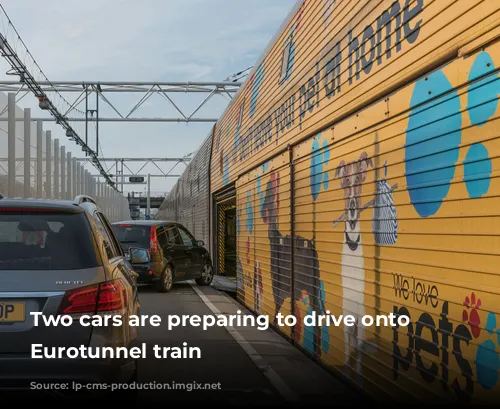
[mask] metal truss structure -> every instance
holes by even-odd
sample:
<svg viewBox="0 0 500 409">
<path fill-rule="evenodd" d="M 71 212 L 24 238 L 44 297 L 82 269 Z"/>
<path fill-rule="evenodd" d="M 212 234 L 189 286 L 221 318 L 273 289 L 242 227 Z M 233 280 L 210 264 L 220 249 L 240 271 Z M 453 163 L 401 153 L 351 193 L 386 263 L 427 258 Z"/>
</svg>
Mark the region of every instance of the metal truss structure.
<svg viewBox="0 0 500 409">
<path fill-rule="evenodd" d="M 37 83 L 44 93 L 78 93 L 77 97 L 70 105 L 64 115 L 67 121 L 72 122 L 172 122 L 181 123 L 198 122 L 211 123 L 216 122 L 219 118 L 201 118 L 194 116 L 216 95 L 221 95 L 229 102 L 242 84 L 239 82 L 122 82 L 95 82 L 41 81 Z M 179 113 L 180 117 L 163 117 L 149 118 L 132 116 L 153 94 L 161 95 L 167 103 Z M 105 95 L 111 93 L 127 93 L 142 94 L 135 105 L 127 112 L 120 111 Z M 182 93 L 206 94 L 192 112 L 186 112 L 177 105 L 169 94 Z M 16 103 L 27 95 L 30 91 L 26 83 L 18 81 L 0 81 L 0 92 L 15 92 L 18 96 Z M 115 115 L 111 117 L 99 117 L 99 100 L 111 108 Z M 73 112 L 85 103 L 85 117 L 67 117 Z M 32 118 L 41 121 L 56 121 L 54 117 Z M 91 97 L 95 102 L 95 108 L 89 110 L 89 104 Z"/>
<path fill-rule="evenodd" d="M 191 154 L 181 158 L 100 158 L 100 162 L 111 162 L 112 164 L 107 170 L 110 177 L 114 178 L 114 181 L 119 191 L 123 192 L 123 186 L 127 184 L 137 184 L 137 182 L 129 183 L 124 180 L 125 177 L 131 177 L 160 178 L 180 177 L 180 174 L 170 174 L 175 169 L 177 165 L 181 164 L 187 165 L 191 160 Z M 160 173 L 158 174 L 141 174 L 146 165 L 153 164 Z M 158 162 L 176 162 L 174 166 L 167 172 L 163 171 L 158 164 Z M 141 168 L 135 172 L 131 170 L 129 166 L 126 165 L 126 162 L 144 162 Z M 76 158 L 77 161 L 85 163 L 90 158 Z M 103 175 L 92 175 L 95 177 L 100 177 Z M 131 173 L 125 174 L 125 169 L 126 170 Z"/>
<path fill-rule="evenodd" d="M 48 81 L 43 72 L 31 56 L 20 36 L 16 29 L 14 28 L 3 7 L 0 4 L 0 11 L 2 18 L 8 21 L 7 30 L 12 32 L 14 37 L 8 40 L 8 33 L 0 33 L 0 53 L 7 61 L 12 68 L 6 73 L 10 75 L 15 75 L 19 77 L 19 81 L 23 83 L 25 87 L 37 97 L 40 102 L 40 107 L 48 111 L 54 120 L 63 127 L 66 132 L 66 136 L 82 147 L 82 150 L 89 156 L 92 163 L 106 180 L 109 185 L 114 187 L 114 184 L 107 174 L 97 158 L 97 153 L 88 146 L 80 137 L 70 124 L 67 118 L 49 98 L 39 84 L 39 80 L 34 77 L 34 70 L 36 70 Z M 16 50 L 16 45 L 21 47 L 25 51 L 24 56 Z M 28 69 L 29 64 L 26 60 L 33 60 L 32 68 Z"/>
<path fill-rule="evenodd" d="M 93 164 L 108 185 L 117 190 L 116 184 L 118 179 L 113 180 L 114 175 L 104 168 L 102 163 L 108 158 L 99 159 L 99 122 L 174 122 L 179 123 L 202 122 L 216 122 L 218 118 L 200 118 L 195 115 L 216 95 L 220 95 L 230 102 L 242 83 L 238 82 L 248 70 L 243 71 L 223 82 L 111 82 L 49 81 L 27 48 L 1 4 L 0 7 L 0 54 L 10 64 L 10 69 L 6 74 L 19 77 L 17 81 L 0 81 L 0 92 L 16 93 L 16 103 L 31 93 L 38 99 L 40 108 L 48 112 L 50 117 L 31 118 L 35 121 L 54 121 L 65 129 L 67 137 L 81 147 L 86 156 L 84 161 Z M 168 117 L 147 118 L 132 116 L 151 96 L 158 94 L 180 115 L 176 118 Z M 112 103 L 106 95 L 111 93 L 133 93 L 142 95 L 129 112 L 122 112 Z M 185 113 L 173 100 L 171 96 L 176 93 L 198 94 L 203 97 L 194 110 Z M 89 124 L 95 125 L 96 133 L 95 150 L 89 146 Z M 104 117 L 99 115 L 100 103 L 109 106 L 116 116 Z M 78 93 L 73 102 L 69 102 L 62 94 Z M 125 159 L 114 160 L 117 171 L 120 162 L 122 176 Z M 141 159 L 145 164 L 152 163 L 164 174 L 155 162 L 159 160 Z M 84 123 L 85 129 L 77 132 L 76 128 Z M 180 163 L 185 163 L 186 159 L 171 159 Z M 23 118 L 11 118 L 12 121 L 23 121 Z M 1 122 L 9 118 L 0 118 Z M 93 101 L 93 108 L 89 107 Z M 6 106 L 1 114 L 5 113 Z"/>
</svg>

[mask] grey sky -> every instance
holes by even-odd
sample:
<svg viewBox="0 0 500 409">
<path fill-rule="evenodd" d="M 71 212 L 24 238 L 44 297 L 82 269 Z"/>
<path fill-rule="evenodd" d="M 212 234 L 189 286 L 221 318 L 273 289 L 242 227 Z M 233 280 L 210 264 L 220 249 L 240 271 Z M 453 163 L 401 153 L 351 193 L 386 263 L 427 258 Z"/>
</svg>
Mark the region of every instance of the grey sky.
<svg viewBox="0 0 500 409">
<path fill-rule="evenodd" d="M 227 77 L 254 64 L 297 0 L 146 0 L 141 2 L 130 0 L 43 0 L 5 0 L 1 3 L 27 47 L 48 78 L 53 81 L 220 81 Z M 101 123 L 99 129 L 102 152 L 107 157 L 140 156 L 183 156 L 197 149 L 210 130 L 212 124 L 138 123 Z M 179 117 L 163 98 L 153 97 L 136 112 L 135 116 L 145 117 L 166 116 Z M 138 102 L 142 94 L 131 95 L 105 94 L 120 109 L 127 112 Z M 198 113 L 198 117 L 219 117 L 228 101 L 217 95 L 213 101 Z M 84 156 L 66 137 L 55 123 L 45 122 L 44 127 L 51 130 L 76 156 Z M 173 98 L 186 112 L 194 108 L 204 97 L 179 95 Z M 32 117 L 47 116 L 38 107 L 33 96 L 29 95 L 18 103 L 21 107 L 32 107 Z M 154 179 L 150 188 L 154 191 L 169 191 L 176 179 Z M 17 78 L 4 75 L 9 67 L 6 60 L 0 59 L 0 79 L 13 80 Z M 110 110 L 100 103 L 101 116 L 111 116 Z M 154 166 L 149 165 L 140 173 L 158 173 Z M 126 190 L 144 191 L 144 185 L 128 186 Z M 72 103 L 78 94 L 62 94 Z M 162 164 L 162 170 L 168 170 L 173 164 Z M 134 172 L 141 167 L 137 164 L 130 164 Z M 173 173 L 186 167 L 180 164 Z M 76 128 L 80 134 L 83 125 Z"/>
</svg>

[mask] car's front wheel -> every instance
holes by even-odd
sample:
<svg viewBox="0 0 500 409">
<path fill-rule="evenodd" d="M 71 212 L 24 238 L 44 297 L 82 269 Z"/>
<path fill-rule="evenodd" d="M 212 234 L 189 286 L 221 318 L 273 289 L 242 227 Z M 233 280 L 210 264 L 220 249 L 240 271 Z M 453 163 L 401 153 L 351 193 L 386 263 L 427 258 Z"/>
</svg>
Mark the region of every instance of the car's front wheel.
<svg viewBox="0 0 500 409">
<path fill-rule="evenodd" d="M 159 293 L 160 292 L 166 293 L 167 292 L 171 291 L 171 290 L 173 286 L 173 271 L 171 266 L 169 265 L 168 264 L 161 276 L 159 281 L 157 283 Z"/>
<path fill-rule="evenodd" d="M 201 275 L 197 280 L 196 278 L 196 283 L 201 286 L 207 286 L 211 284 L 212 283 L 214 274 L 213 273 L 213 268 L 211 264 L 207 263 L 203 266 L 202 270 Z"/>
</svg>

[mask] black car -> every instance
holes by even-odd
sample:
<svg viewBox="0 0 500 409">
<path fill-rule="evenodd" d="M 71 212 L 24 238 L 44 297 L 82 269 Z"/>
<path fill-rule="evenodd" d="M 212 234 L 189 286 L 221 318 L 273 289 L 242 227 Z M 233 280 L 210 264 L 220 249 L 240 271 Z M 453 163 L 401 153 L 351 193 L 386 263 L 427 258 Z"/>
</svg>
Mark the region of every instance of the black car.
<svg viewBox="0 0 500 409">
<path fill-rule="evenodd" d="M 213 267 L 209 253 L 204 247 L 203 241 L 198 241 L 183 225 L 174 222 L 151 220 L 134 220 L 114 223 L 112 227 L 123 249 L 127 253 L 130 262 L 139 276 L 137 280 L 139 284 L 155 284 L 159 292 L 169 292 L 172 288 L 174 282 L 195 279 L 198 285 L 210 285 L 213 279 Z M 143 249 L 148 251 L 139 251 Z"/>
</svg>

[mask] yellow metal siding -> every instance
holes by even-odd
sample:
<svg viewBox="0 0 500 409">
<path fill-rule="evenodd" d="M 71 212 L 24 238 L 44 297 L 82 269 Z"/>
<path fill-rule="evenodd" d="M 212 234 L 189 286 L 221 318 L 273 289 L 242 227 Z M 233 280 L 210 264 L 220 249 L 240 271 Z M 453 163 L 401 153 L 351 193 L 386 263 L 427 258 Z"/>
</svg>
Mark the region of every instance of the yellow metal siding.
<svg viewBox="0 0 500 409">
<path fill-rule="evenodd" d="M 345 328 L 331 327 L 324 362 L 338 368 L 347 363 L 351 378 L 380 397 L 380 387 L 391 395 L 433 402 L 437 398 L 477 402 L 498 400 L 499 357 L 500 339 L 496 336 L 497 316 L 500 311 L 500 279 L 498 273 L 500 258 L 500 180 L 500 151 L 498 97 L 500 86 L 497 69 L 500 65 L 500 42 L 465 58 L 459 59 L 432 73 L 294 148 L 295 170 L 295 232 L 315 238 L 326 299 L 325 306 L 334 315 L 358 312 L 369 315 L 394 313 L 409 314 L 412 324 L 409 328 L 366 327 L 360 340 L 345 340 Z M 346 175 L 362 175 L 365 169 L 367 177 L 359 182 L 357 214 L 361 251 L 347 248 L 345 234 L 351 230 L 345 221 L 333 224 L 346 209 L 349 192 Z M 386 187 L 396 187 L 392 194 L 395 211 L 392 223 L 389 212 L 365 205 L 377 198 L 377 182 L 383 181 Z M 386 237 L 393 235 L 393 243 L 375 243 L 373 219 L 383 219 Z M 357 297 L 360 305 L 351 305 Z M 363 152 L 367 161 L 363 169 Z"/>
<path fill-rule="evenodd" d="M 358 109 L 360 105 L 377 98 L 417 75 L 426 71 L 439 60 L 452 58 L 466 44 L 499 25 L 500 2 L 493 0 L 387 0 L 337 1 L 329 12 L 325 7 L 328 2 L 307 0 L 272 47 L 261 64 L 254 71 L 217 125 L 214 155 L 211 169 L 212 191 L 216 191 L 235 180 L 258 163 L 268 160 L 289 143 L 294 143 Z M 293 68 L 287 81 L 280 81 L 280 76 L 284 46 L 291 39 L 294 44 Z M 385 13 L 392 13 L 390 36 L 386 36 L 386 27 L 377 25 Z M 358 39 L 359 51 L 349 50 L 350 34 L 353 39 Z M 340 49 L 340 59 L 336 58 Z"/>
<path fill-rule="evenodd" d="M 333 2 L 306 1 L 217 125 L 211 174 L 212 192 L 237 180 L 238 252 L 243 287 L 238 298 L 255 311 L 274 316 L 276 303 L 284 305 L 277 311 L 303 318 L 311 313 L 361 316 L 392 313 L 411 317 L 411 326 L 398 329 L 384 326 L 350 327 L 297 325 L 292 337 L 306 350 L 377 397 L 413 402 L 498 402 L 500 389 L 500 180 L 499 93 L 500 42 L 495 42 L 500 24 L 500 0 L 478 0 L 346 1 Z M 390 49 L 386 37 L 375 34 L 375 51 L 365 53 L 373 63 L 364 65 L 360 52 L 360 76 L 355 76 L 356 61 L 349 62 L 349 29 L 359 39 L 399 5 L 402 14 L 393 14 Z M 285 42 L 294 41 L 294 64 L 288 78 L 280 83 L 281 59 Z M 401 48 L 396 49 L 398 15 L 401 29 Z M 340 65 L 335 65 L 336 45 L 339 40 L 341 54 Z M 291 328 L 279 327 L 284 334 L 292 336 Z M 325 76 L 326 66 L 339 76 Z M 249 132 L 251 127 L 260 129 L 259 137 Z M 278 276 L 290 280 L 278 287 Z M 261 272 L 262 292 L 256 279 Z M 277 223 L 269 223 L 269 216 L 276 216 Z M 292 163 L 286 150 L 290 143 Z M 332 9 L 324 9 L 325 4 L 335 4 Z"/>
<path fill-rule="evenodd" d="M 283 154 L 243 176 L 237 181 L 238 211 L 240 223 L 238 234 L 238 254 L 242 269 L 242 275 L 239 279 L 246 284 L 244 293 L 240 290 L 239 299 L 256 312 L 270 316 L 272 322 L 277 313 L 291 315 L 291 296 L 292 286 L 290 229 L 291 231 L 290 194 L 290 181 L 289 154 Z M 288 327 L 283 332 L 292 335 Z"/>
</svg>

